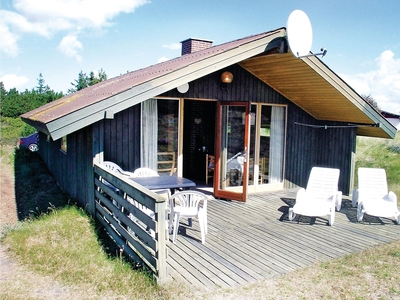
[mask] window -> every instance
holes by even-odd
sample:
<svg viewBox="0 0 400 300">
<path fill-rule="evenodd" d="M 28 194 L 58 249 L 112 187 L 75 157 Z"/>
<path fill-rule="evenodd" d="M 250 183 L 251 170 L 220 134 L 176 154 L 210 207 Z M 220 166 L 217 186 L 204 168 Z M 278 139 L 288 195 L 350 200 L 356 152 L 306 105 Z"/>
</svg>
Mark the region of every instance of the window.
<svg viewBox="0 0 400 300">
<path fill-rule="evenodd" d="M 64 151 L 66 154 L 67 150 L 67 136 L 63 136 L 61 139 L 61 147 L 60 147 L 62 151 Z"/>
<path fill-rule="evenodd" d="M 283 173 L 285 146 L 286 126 L 286 106 L 276 106 L 260 104 L 253 104 L 251 107 L 252 118 L 255 117 L 256 122 L 251 121 L 250 137 L 249 170 L 250 170 L 249 179 L 249 184 L 274 184 L 283 182 Z"/>
<path fill-rule="evenodd" d="M 176 162 L 178 146 L 178 129 L 179 101 L 167 99 L 150 99 L 142 103 L 142 122 L 141 151 L 141 167 L 148 167 L 154 170 L 159 170 L 160 175 L 169 175 L 176 172 Z M 171 163 L 167 163 L 172 158 Z"/>
</svg>

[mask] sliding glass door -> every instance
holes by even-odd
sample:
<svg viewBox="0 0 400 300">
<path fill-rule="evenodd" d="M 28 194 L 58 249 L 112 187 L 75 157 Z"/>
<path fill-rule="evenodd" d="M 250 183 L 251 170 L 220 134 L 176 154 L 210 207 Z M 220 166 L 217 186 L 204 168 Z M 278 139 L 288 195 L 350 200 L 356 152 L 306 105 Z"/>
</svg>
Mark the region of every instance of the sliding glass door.
<svg viewBox="0 0 400 300">
<path fill-rule="evenodd" d="M 247 159 L 248 155 L 247 151 L 249 146 L 249 104 L 240 102 L 231 102 L 227 103 L 219 102 L 217 108 L 217 129 L 216 152 L 216 164 L 214 180 L 214 196 L 223 198 L 242 201 L 246 201 L 247 195 L 248 174 Z"/>
</svg>

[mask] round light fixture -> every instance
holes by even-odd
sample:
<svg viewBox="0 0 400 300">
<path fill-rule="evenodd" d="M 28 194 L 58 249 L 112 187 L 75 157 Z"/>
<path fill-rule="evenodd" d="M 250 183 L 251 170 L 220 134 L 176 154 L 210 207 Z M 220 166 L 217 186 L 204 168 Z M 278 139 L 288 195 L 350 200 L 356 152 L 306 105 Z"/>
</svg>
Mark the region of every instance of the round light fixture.
<svg viewBox="0 0 400 300">
<path fill-rule="evenodd" d="M 223 72 L 221 76 L 221 80 L 223 83 L 227 83 L 228 84 L 232 82 L 233 80 L 233 76 L 231 72 L 227 71 Z"/>
<path fill-rule="evenodd" d="M 190 84 L 186 83 L 182 85 L 177 87 L 177 89 L 181 94 L 182 92 L 182 94 L 187 92 L 189 89 L 189 85 Z"/>
</svg>

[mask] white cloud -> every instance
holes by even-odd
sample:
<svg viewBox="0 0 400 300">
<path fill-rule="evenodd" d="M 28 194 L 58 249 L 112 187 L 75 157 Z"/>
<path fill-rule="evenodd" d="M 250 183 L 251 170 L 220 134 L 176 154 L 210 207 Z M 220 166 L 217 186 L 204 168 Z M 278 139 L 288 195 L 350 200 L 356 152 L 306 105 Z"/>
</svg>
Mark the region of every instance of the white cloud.
<svg viewBox="0 0 400 300">
<path fill-rule="evenodd" d="M 17 43 L 18 38 L 17 35 L 13 34 L 10 32 L 8 27 L 0 23 L 0 39 L 1 51 L 5 53 L 8 56 L 15 57 L 19 54 L 19 49 Z"/>
<path fill-rule="evenodd" d="M 78 54 L 78 50 L 82 50 L 83 48 L 82 44 L 78 40 L 76 36 L 72 35 L 69 35 L 64 37 L 58 47 L 59 50 L 67 56 L 76 58 L 77 61 L 80 62 L 82 61 L 82 57 Z"/>
<path fill-rule="evenodd" d="M 62 31 L 73 32 L 79 32 L 88 29 L 99 29 L 111 25 L 111 20 L 118 15 L 122 13 L 131 13 L 138 7 L 150 2 L 147 0 L 112 0 L 114 1 L 103 0 L 14 0 L 13 3 L 16 12 L 5 10 L 0 10 L 0 39 L 2 46 L 0 50 L 8 55 L 16 55 L 16 49 L 18 49 L 17 41 L 21 38 L 23 34 L 36 34 L 44 37 L 49 38 L 55 33 Z"/>
<path fill-rule="evenodd" d="M 23 76 L 18 76 L 14 74 L 6 74 L 1 77 L 0 80 L 4 84 L 4 88 L 7 90 L 9 90 L 12 88 L 16 88 L 17 90 L 22 86 L 26 84 L 29 80 L 27 77 Z"/>
<path fill-rule="evenodd" d="M 375 69 L 366 73 L 353 75 L 342 75 L 342 78 L 352 86 L 359 94 L 366 95 L 371 95 L 376 101 L 381 109 L 389 112 L 398 113 L 400 112 L 400 59 L 394 59 L 394 53 L 390 50 L 385 50 L 379 57 L 375 59 Z"/>
<path fill-rule="evenodd" d="M 158 63 L 164 62 L 169 60 L 169 58 L 165 57 L 161 57 L 158 59 Z"/>
<path fill-rule="evenodd" d="M 165 44 L 161 47 L 166 48 L 173 50 L 181 49 L 181 44 L 179 43 L 173 43 L 171 44 Z"/>
</svg>

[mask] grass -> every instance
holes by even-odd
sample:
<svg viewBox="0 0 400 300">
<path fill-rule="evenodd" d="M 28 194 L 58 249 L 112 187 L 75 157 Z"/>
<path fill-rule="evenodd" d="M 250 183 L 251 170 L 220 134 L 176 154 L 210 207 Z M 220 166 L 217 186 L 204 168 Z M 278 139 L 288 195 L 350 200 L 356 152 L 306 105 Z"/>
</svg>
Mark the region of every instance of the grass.
<svg viewBox="0 0 400 300">
<path fill-rule="evenodd" d="M 54 210 L 49 214 L 40 216 L 33 221 L 23 222 L 16 229 L 9 232 L 3 241 L 11 250 L 16 257 L 25 265 L 29 265 L 30 270 L 45 275 L 51 275 L 53 279 L 67 286 L 79 285 L 82 291 L 89 291 L 86 296 L 98 295 L 100 297 L 114 295 L 116 298 L 129 295 L 129 299 L 165 299 L 166 295 L 162 288 L 158 287 L 149 274 L 133 270 L 131 264 L 122 258 L 108 255 L 98 237 L 98 229 L 92 221 L 82 210 L 72 206 L 58 210 Z"/>
<path fill-rule="evenodd" d="M 18 140 L 19 136 L 26 136 L 36 131 L 32 126 L 28 125 L 25 123 L 19 118 L 15 118 L 3 117 L 1 115 L 0 119 L 1 129 L 1 135 L 0 139 L 2 144 L 11 144 L 15 145 Z"/>
<path fill-rule="evenodd" d="M 8 247 L 11 255 L 29 270 L 0 281 L 0 299 L 188 299 L 317 299 L 400 299 L 400 240 L 334 260 L 314 265 L 275 279 L 263 281 L 229 290 L 220 290 L 211 294 L 205 293 L 193 293 L 185 288 L 174 285 L 158 286 L 150 274 L 118 255 L 118 251 L 93 219 L 82 210 L 74 205 L 72 200 L 59 189 L 37 154 L 21 150 L 15 150 L 15 167 L 16 198 L 20 222 L 15 226 L 2 232 L 2 243 Z M 390 141 L 379 139 L 357 138 L 357 158 L 356 166 L 383 167 L 387 170 L 389 188 L 400 196 L 400 138 L 399 133 L 394 141 Z M 44 292 L 35 290 L 38 284 L 52 290 L 60 284 L 58 291 L 64 292 L 44 297 Z M 1 153 L 2 158 L 10 153 Z"/>
<path fill-rule="evenodd" d="M 37 152 L 33 153 L 25 149 L 16 149 L 14 153 L 15 157 L 14 171 L 15 177 L 15 196 L 19 220 L 36 217 L 49 212 L 56 208 L 61 208 L 67 205 L 75 203 L 68 197 L 68 195 L 61 191 L 55 180 L 51 175 Z"/>
<path fill-rule="evenodd" d="M 35 282 L 35 274 L 42 276 L 50 276 L 52 280 L 68 287 L 73 287 L 79 291 L 80 298 L 109 299 L 114 297 L 124 299 L 165 299 L 169 298 L 167 291 L 157 285 L 152 275 L 144 269 L 137 269 L 135 262 L 130 261 L 119 255 L 119 250 L 106 234 L 101 226 L 84 211 L 76 206 L 67 194 L 63 193 L 59 188 L 37 153 L 33 153 L 25 149 L 16 149 L 14 170 L 15 174 L 15 192 L 19 223 L 13 227 L 3 228 L 2 237 L 2 243 L 7 246 L 15 259 L 30 269 Z M 14 288 L 10 287 L 10 281 L 4 287 L 0 281 L 0 299 L 20 299 Z M 17 281 L 17 286 L 22 283 Z"/>
<path fill-rule="evenodd" d="M 383 168 L 386 170 L 389 190 L 392 190 L 399 198 L 400 196 L 400 132 L 398 132 L 394 140 L 390 140 L 364 137 L 358 137 L 357 140 L 356 165 L 356 170 L 360 167 Z M 357 172 L 356 175 L 356 182 L 357 184 Z"/>
</svg>

